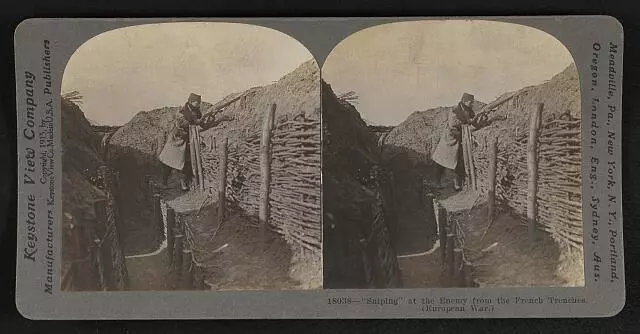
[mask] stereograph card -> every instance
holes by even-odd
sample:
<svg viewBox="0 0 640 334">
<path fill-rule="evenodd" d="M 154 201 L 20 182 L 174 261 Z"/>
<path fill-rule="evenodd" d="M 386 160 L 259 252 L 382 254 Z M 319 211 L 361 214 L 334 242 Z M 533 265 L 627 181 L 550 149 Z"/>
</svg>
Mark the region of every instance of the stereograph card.
<svg viewBox="0 0 640 334">
<path fill-rule="evenodd" d="M 27 19 L 15 31 L 18 149 L 18 209 L 16 305 L 23 316 L 33 319 L 418 318 L 553 317 L 600 317 L 616 315 L 625 304 L 621 191 L 621 153 L 623 29 L 616 19 L 606 16 L 543 16 L 535 17 L 313 18 Z"/>
</svg>

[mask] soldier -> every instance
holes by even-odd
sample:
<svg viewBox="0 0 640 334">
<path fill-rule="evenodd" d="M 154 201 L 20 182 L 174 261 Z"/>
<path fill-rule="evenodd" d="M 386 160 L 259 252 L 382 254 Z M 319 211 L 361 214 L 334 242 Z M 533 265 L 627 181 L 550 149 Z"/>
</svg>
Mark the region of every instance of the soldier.
<svg viewBox="0 0 640 334">
<path fill-rule="evenodd" d="M 465 175 L 465 171 L 462 154 L 462 124 L 471 124 L 476 129 L 481 127 L 486 121 L 486 114 L 480 114 L 476 116 L 472 108 L 474 100 L 474 96 L 468 93 L 464 93 L 458 105 L 449 112 L 446 127 L 441 134 L 440 140 L 432 156 L 432 160 L 437 163 L 435 177 L 441 188 L 443 187 L 441 180 L 446 168 L 455 172 L 454 185 L 454 189 L 457 191 L 461 190 Z"/>
<path fill-rule="evenodd" d="M 201 125 L 205 123 L 200 110 L 201 96 L 193 93 L 191 93 L 188 98 L 187 102 L 175 115 L 173 127 L 168 134 L 163 148 L 159 156 L 159 160 L 164 164 L 164 168 L 162 177 L 163 185 L 166 189 L 170 174 L 173 169 L 181 171 L 181 188 L 184 192 L 189 189 L 189 184 L 193 175 L 192 174 L 189 147 L 189 125 Z"/>
</svg>

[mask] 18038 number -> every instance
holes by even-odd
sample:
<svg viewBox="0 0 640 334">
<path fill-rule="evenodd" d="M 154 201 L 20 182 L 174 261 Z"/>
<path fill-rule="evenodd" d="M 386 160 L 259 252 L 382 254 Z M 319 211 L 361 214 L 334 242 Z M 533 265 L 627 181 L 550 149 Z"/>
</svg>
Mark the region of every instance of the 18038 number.
<svg viewBox="0 0 640 334">
<path fill-rule="evenodd" d="M 351 297 L 331 297 L 329 298 L 328 299 L 328 304 L 351 304 L 352 302 L 352 301 Z"/>
</svg>

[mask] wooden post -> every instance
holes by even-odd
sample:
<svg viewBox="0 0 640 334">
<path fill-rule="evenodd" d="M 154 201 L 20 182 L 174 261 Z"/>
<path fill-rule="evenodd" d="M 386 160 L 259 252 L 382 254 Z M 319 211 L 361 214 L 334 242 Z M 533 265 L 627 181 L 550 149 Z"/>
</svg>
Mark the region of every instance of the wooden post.
<svg viewBox="0 0 640 334">
<path fill-rule="evenodd" d="M 173 264 L 173 273 L 174 279 L 173 283 L 175 289 L 179 288 L 182 276 L 183 264 L 183 249 L 186 242 L 185 240 L 184 227 L 181 223 L 181 219 L 176 219 L 176 229 L 174 250 L 173 257 L 174 257 Z"/>
<path fill-rule="evenodd" d="M 537 232 L 537 206 L 538 174 L 538 134 L 540 126 L 541 116 L 544 107 L 544 103 L 539 103 L 535 112 L 531 113 L 527 161 L 528 173 L 527 212 L 529 239 L 533 244 L 535 240 Z"/>
<path fill-rule="evenodd" d="M 495 216 L 495 195 L 496 183 L 497 161 L 497 137 L 495 137 L 491 140 L 490 149 L 489 163 L 488 174 L 489 183 L 488 198 L 488 223 L 490 223 L 494 220 Z"/>
<path fill-rule="evenodd" d="M 266 232 L 269 216 L 269 198 L 271 175 L 271 134 L 274 124 L 274 119 L 276 108 L 276 104 L 271 104 L 270 109 L 268 109 L 263 120 L 262 136 L 261 141 L 261 153 L 260 162 L 262 181 L 260 191 L 260 197 L 259 220 L 261 227 L 261 233 L 263 237 L 266 236 Z"/>
<path fill-rule="evenodd" d="M 455 286 L 463 286 L 464 282 L 464 279 L 462 270 L 463 260 L 463 256 L 462 249 L 458 248 L 454 248 L 454 258 L 453 262 L 454 268 L 453 272 L 454 274 L 454 278 L 453 282 Z"/>
<path fill-rule="evenodd" d="M 110 173 L 108 166 L 105 164 L 103 164 L 99 166 L 98 171 L 98 175 L 99 173 L 101 180 L 102 178 L 102 183 L 104 190 L 110 193 L 112 192 L 111 186 Z"/>
<path fill-rule="evenodd" d="M 199 127 L 195 125 L 194 130 L 195 128 L 195 144 L 197 172 L 198 174 L 198 182 L 201 191 L 204 191 L 204 175 L 202 167 L 201 144 L 201 140 Z"/>
<path fill-rule="evenodd" d="M 120 188 L 121 183 L 120 182 L 120 172 L 117 170 L 116 170 L 113 175 L 114 177 L 115 185 L 114 187 L 116 191 L 116 193 L 118 193 Z"/>
<path fill-rule="evenodd" d="M 175 238 L 175 242 L 173 256 L 172 266 L 173 280 L 174 288 L 178 288 L 181 280 L 182 274 L 182 262 L 183 258 L 182 254 L 183 248 L 183 243 L 184 235 L 176 233 Z"/>
<path fill-rule="evenodd" d="M 218 224 L 220 224 L 224 219 L 226 208 L 226 191 L 227 159 L 228 151 L 227 147 L 228 143 L 228 139 L 225 137 L 222 141 L 221 146 L 222 144 L 220 158 L 219 175 L 220 181 L 219 179 L 218 200 Z"/>
<path fill-rule="evenodd" d="M 182 253 L 182 259 L 181 282 L 181 289 L 188 290 L 192 289 L 193 283 L 192 253 L 190 249 L 187 248 L 185 243 L 185 248 L 183 248 Z"/>
<path fill-rule="evenodd" d="M 86 267 L 85 263 L 80 262 L 72 265 L 72 272 L 74 285 L 76 290 L 91 290 L 91 286 L 87 283 L 89 277 L 88 277 L 87 273 L 82 270 Z M 87 250 L 83 246 L 83 241 L 84 239 L 81 234 L 80 227 L 77 220 L 75 216 L 73 216 L 73 223 L 70 227 L 73 238 L 73 244 L 77 258 L 81 258 L 87 255 Z"/>
<path fill-rule="evenodd" d="M 446 254 L 447 272 L 447 276 L 448 284 L 452 283 L 455 276 L 454 268 L 455 269 L 454 257 L 455 241 L 455 237 L 453 233 L 448 233 L 446 237 L 447 243 Z"/>
<path fill-rule="evenodd" d="M 466 127 L 467 135 L 467 143 L 469 155 L 468 160 L 469 158 L 470 169 L 469 167 L 471 180 L 473 190 L 477 190 L 477 184 L 475 164 L 473 153 L 474 148 L 473 147 L 473 137 L 471 129 L 471 125 Z"/>
<path fill-rule="evenodd" d="M 443 269 L 446 265 L 446 248 L 448 247 L 446 235 L 447 233 L 446 229 L 447 223 L 447 213 L 445 208 L 439 205 L 438 201 L 434 199 L 433 202 L 435 216 L 438 227 L 440 243 L 441 257 L 441 266 Z"/>
<path fill-rule="evenodd" d="M 471 264 L 465 262 L 464 264 L 463 262 L 462 273 L 462 286 L 465 287 L 473 287 L 473 268 Z M 464 263 L 464 258 L 463 261 Z"/>
<path fill-rule="evenodd" d="M 204 280 L 205 268 L 203 264 L 199 263 L 194 263 L 194 288 L 198 290 L 203 290 L 205 289 Z"/>
<path fill-rule="evenodd" d="M 159 232 L 161 239 L 165 238 L 164 231 L 164 223 L 161 210 L 161 195 L 157 193 L 153 194 L 153 221 L 155 225 L 156 223 L 155 227 Z"/>
<path fill-rule="evenodd" d="M 436 209 L 434 204 L 434 195 L 430 193 L 428 193 L 423 197 L 422 195 L 421 198 L 425 198 L 422 200 L 427 203 L 426 208 L 426 221 L 427 219 L 426 223 L 429 227 L 429 224 L 433 229 L 437 231 L 438 227 L 436 215 L 437 214 Z M 393 210 L 395 214 L 395 207 L 394 206 Z M 398 224 L 393 224 L 396 225 Z"/>
<path fill-rule="evenodd" d="M 457 241 L 457 227 L 455 219 L 450 221 L 448 221 L 448 233 L 450 233 L 454 235 L 454 241 Z M 455 243 L 454 245 L 454 249 L 456 247 Z"/>
<path fill-rule="evenodd" d="M 190 161 L 192 171 L 191 184 L 192 185 L 197 184 L 199 179 L 198 175 L 197 174 L 197 165 L 195 149 L 195 142 L 196 138 L 195 133 L 195 125 L 190 125 L 189 128 L 189 135 L 190 141 L 189 139 Z"/>
<path fill-rule="evenodd" d="M 470 173 L 469 150 L 467 138 L 466 127 L 466 125 L 462 125 L 461 128 L 462 135 L 461 133 L 462 139 L 460 145 L 462 145 L 463 160 L 465 172 L 465 186 L 469 186 L 471 181 Z"/>
<path fill-rule="evenodd" d="M 166 233 L 167 232 L 166 238 L 167 240 L 167 253 L 170 266 L 173 264 L 173 257 L 175 242 L 174 236 L 175 230 L 174 232 L 175 226 L 175 210 L 167 205 L 166 213 L 167 227 Z"/>
<path fill-rule="evenodd" d="M 96 233 L 100 239 L 95 240 L 96 246 L 94 249 L 94 254 L 96 262 L 98 275 L 98 288 L 103 291 L 107 291 L 107 285 L 105 275 L 106 275 L 104 265 L 102 247 L 103 239 L 107 231 L 106 226 L 106 220 L 107 200 L 101 199 L 94 202 L 94 212 L 96 220 Z"/>
<path fill-rule="evenodd" d="M 149 201 L 153 192 L 151 190 L 151 175 L 146 174 L 144 177 L 144 197 L 146 201 Z"/>
</svg>

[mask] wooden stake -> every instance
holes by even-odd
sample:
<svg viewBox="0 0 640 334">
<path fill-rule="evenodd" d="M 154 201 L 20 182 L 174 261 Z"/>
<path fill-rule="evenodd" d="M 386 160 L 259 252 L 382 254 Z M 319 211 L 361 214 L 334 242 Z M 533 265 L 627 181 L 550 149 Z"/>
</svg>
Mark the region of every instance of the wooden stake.
<svg viewBox="0 0 640 334">
<path fill-rule="evenodd" d="M 87 283 L 90 282 L 88 274 L 82 270 L 87 268 L 86 263 L 74 263 L 72 271 L 73 273 L 73 278 L 75 290 L 90 290 L 95 289 L 95 285 Z M 83 242 L 84 238 L 82 237 L 78 220 L 74 215 L 73 224 L 71 230 L 73 237 L 74 246 L 76 255 L 80 258 L 86 256 L 88 252 L 84 246 L 83 248 Z"/>
<path fill-rule="evenodd" d="M 191 290 L 193 286 L 193 281 L 192 254 L 191 250 L 185 247 L 182 252 L 182 259 L 181 282 L 181 288 L 184 290 Z M 186 237 L 185 240 L 186 243 Z"/>
<path fill-rule="evenodd" d="M 455 276 L 454 250 L 455 248 L 455 238 L 454 234 L 450 233 L 446 237 L 447 243 L 446 253 L 447 273 L 448 284 L 452 283 Z"/>
<path fill-rule="evenodd" d="M 228 139 L 225 137 L 222 141 L 221 146 L 220 163 L 219 174 L 220 182 L 219 180 L 218 199 L 218 224 L 222 222 L 224 218 L 226 209 L 226 191 L 227 159 L 228 151 L 227 147 L 228 143 Z"/>
<path fill-rule="evenodd" d="M 429 225 L 437 231 L 438 227 L 436 215 L 437 214 L 436 209 L 434 203 L 434 198 L 433 194 L 429 193 L 428 193 L 423 197 L 421 196 L 427 204 L 426 207 L 427 214 L 426 219 L 426 224 Z M 394 208 L 394 213 L 395 211 L 395 206 Z"/>
<path fill-rule="evenodd" d="M 462 271 L 462 275 L 463 287 L 473 287 L 473 266 L 468 263 L 463 263 Z"/>
<path fill-rule="evenodd" d="M 201 144 L 200 130 L 198 126 L 194 126 L 195 132 L 195 143 L 196 157 L 197 165 L 198 181 L 200 188 L 201 191 L 204 191 L 204 175 L 202 167 Z"/>
<path fill-rule="evenodd" d="M 192 172 L 191 185 L 197 184 L 199 179 L 197 173 L 197 165 L 195 147 L 195 125 L 190 125 L 189 128 L 189 135 L 190 139 L 189 141 L 190 157 L 190 161 Z"/>
<path fill-rule="evenodd" d="M 488 224 L 492 224 L 491 223 L 495 217 L 495 196 L 496 182 L 497 160 L 497 137 L 494 137 L 491 141 L 490 148 L 489 165 L 488 174 L 489 179 L 488 202 Z"/>
<path fill-rule="evenodd" d="M 177 217 L 175 231 L 176 229 L 175 240 L 173 270 L 174 281 L 173 282 L 175 290 L 176 288 L 177 290 L 180 286 L 182 276 L 183 266 L 183 250 L 186 244 L 186 240 L 182 218 L 183 217 Z"/>
<path fill-rule="evenodd" d="M 457 240 L 457 227 L 455 219 L 450 221 L 448 221 L 448 233 L 453 234 L 454 236 L 454 242 L 458 241 Z M 455 244 L 452 246 L 455 248 L 458 246 Z"/>
<path fill-rule="evenodd" d="M 455 286 L 462 286 L 464 283 L 464 279 L 462 270 L 463 260 L 463 256 L 462 249 L 458 248 L 455 248 L 454 251 L 453 261 L 454 271 L 453 269 L 454 278 L 453 282 Z"/>
<path fill-rule="evenodd" d="M 110 193 L 112 192 L 109 171 L 107 164 L 103 164 L 99 166 L 98 171 L 99 174 L 102 181 L 103 188 L 108 192 Z"/>
<path fill-rule="evenodd" d="M 182 274 L 182 266 L 183 254 L 182 256 L 184 235 L 180 234 L 181 233 L 176 233 L 175 238 L 175 244 L 174 251 L 172 255 L 174 259 L 173 259 L 172 263 L 173 279 L 174 288 L 178 288 L 181 280 Z"/>
<path fill-rule="evenodd" d="M 166 210 L 167 228 L 167 252 L 170 266 L 173 263 L 174 243 L 175 213 L 174 209 L 168 206 Z"/>
<path fill-rule="evenodd" d="M 107 222 L 106 220 L 107 200 L 103 199 L 94 202 L 94 212 L 96 220 L 97 226 L 96 232 L 99 238 L 103 238 L 106 233 L 106 228 Z M 95 253 L 94 254 L 96 261 L 98 276 L 98 288 L 103 291 L 107 291 L 107 286 L 104 260 L 103 257 L 103 253 L 101 243 L 105 240 L 97 239 L 98 244 L 96 248 L 94 248 Z"/>
<path fill-rule="evenodd" d="M 152 196 L 151 185 L 152 176 L 147 174 L 144 177 L 144 195 L 145 201 L 147 201 L 151 200 Z"/>
<path fill-rule="evenodd" d="M 164 232 L 164 223 L 161 210 L 161 195 L 157 193 L 156 192 L 153 196 L 153 220 L 156 225 L 155 227 L 159 232 L 161 240 L 165 237 Z"/>
<path fill-rule="evenodd" d="M 434 199 L 433 203 L 435 214 L 436 221 L 438 226 L 440 243 L 441 257 L 441 266 L 443 269 L 446 265 L 446 248 L 448 247 L 446 235 L 447 233 L 446 228 L 447 230 L 447 216 L 446 209 L 439 205 L 438 201 Z"/>
<path fill-rule="evenodd" d="M 538 168 L 538 135 L 542 112 L 544 107 L 544 103 L 539 103 L 535 112 L 531 113 L 527 160 L 528 174 L 527 213 L 529 240 L 533 243 L 535 240 L 537 232 L 537 212 Z"/>
<path fill-rule="evenodd" d="M 261 145 L 261 154 L 260 161 L 262 181 L 260 191 L 260 197 L 259 220 L 263 237 L 265 236 L 269 217 L 269 196 L 271 176 L 271 134 L 274 124 L 274 119 L 276 108 L 276 104 L 272 104 L 266 113 L 263 122 Z"/>
<path fill-rule="evenodd" d="M 204 280 L 204 276 L 205 270 L 203 265 L 201 264 L 194 264 L 194 288 L 198 290 L 203 290 L 205 289 Z"/>
<path fill-rule="evenodd" d="M 469 126 L 466 126 L 467 136 L 468 156 L 470 166 L 469 168 L 472 186 L 473 190 L 477 190 L 477 184 L 475 164 L 473 153 L 473 139 L 472 135 L 471 126 L 467 125 Z"/>
<path fill-rule="evenodd" d="M 466 129 L 466 125 L 462 125 L 461 128 L 462 135 L 462 139 L 461 143 L 463 152 L 463 158 L 465 173 L 465 185 L 469 187 L 471 179 L 470 174 L 469 150 L 467 138 L 467 134 L 465 130 Z"/>
</svg>

